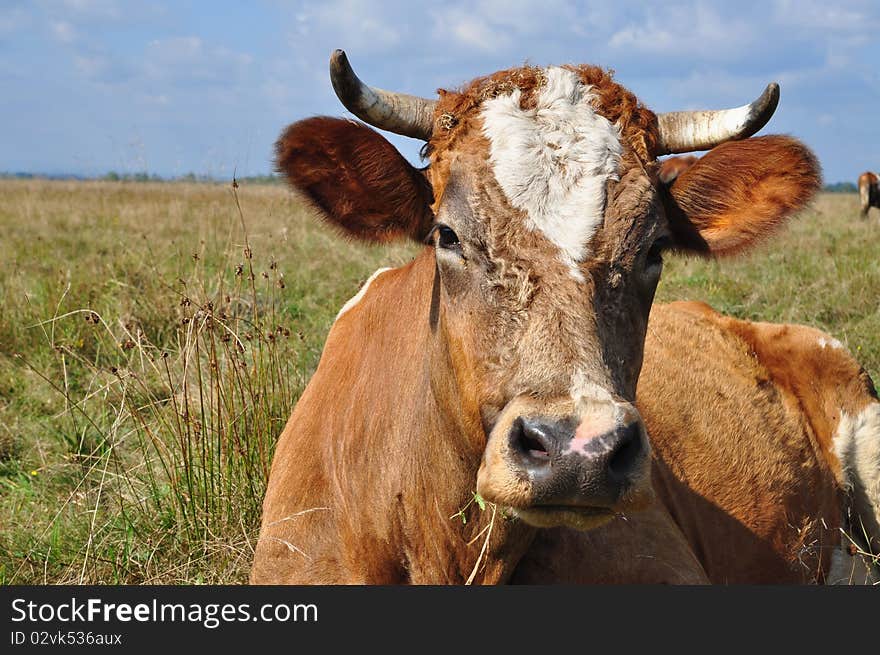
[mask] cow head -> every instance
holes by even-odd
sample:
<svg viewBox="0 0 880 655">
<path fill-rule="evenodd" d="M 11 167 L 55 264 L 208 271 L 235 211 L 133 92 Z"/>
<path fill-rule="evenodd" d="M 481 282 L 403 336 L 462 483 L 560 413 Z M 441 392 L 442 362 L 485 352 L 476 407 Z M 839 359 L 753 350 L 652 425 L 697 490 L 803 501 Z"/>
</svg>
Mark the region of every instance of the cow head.
<svg viewBox="0 0 880 655">
<path fill-rule="evenodd" d="M 766 123 L 776 106 L 779 88 L 772 84 L 755 103 L 733 110 L 655 115 L 603 70 L 592 66 L 521 67 L 477 79 L 458 91 L 440 91 L 439 100 L 426 100 L 367 87 L 355 75 L 341 50 L 331 58 L 331 77 L 338 96 L 353 113 L 376 127 L 425 140 L 430 166 L 416 170 L 383 137 L 362 123 L 319 116 L 290 125 L 277 142 L 277 168 L 338 227 L 356 238 L 379 242 L 408 238 L 426 242 L 434 252 L 431 314 L 407 319 L 430 322 L 434 393 L 457 399 L 445 407 L 462 415 L 460 424 L 482 453 L 476 483 L 483 498 L 511 508 L 530 525 L 593 527 L 624 509 L 640 507 L 650 499 L 649 442 L 634 402 L 649 311 L 662 268 L 663 251 L 674 249 L 723 254 L 749 246 L 806 203 L 819 184 L 818 163 L 806 148 L 790 137 L 747 138 Z M 658 181 L 658 155 L 715 147 L 668 187 Z"/>
</svg>

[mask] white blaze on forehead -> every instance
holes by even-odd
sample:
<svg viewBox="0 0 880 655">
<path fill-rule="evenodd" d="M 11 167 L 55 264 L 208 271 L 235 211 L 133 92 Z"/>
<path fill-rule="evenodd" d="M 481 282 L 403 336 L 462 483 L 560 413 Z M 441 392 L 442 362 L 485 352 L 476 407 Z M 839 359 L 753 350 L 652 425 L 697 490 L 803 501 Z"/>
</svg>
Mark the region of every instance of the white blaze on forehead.
<svg viewBox="0 0 880 655">
<path fill-rule="evenodd" d="M 381 274 L 392 269 L 388 267 L 384 267 L 379 269 L 372 274 L 363 285 L 356 295 L 347 301 L 340 310 L 337 315 L 335 320 L 339 321 L 339 318 L 362 300 L 366 293 L 371 283 Z"/>
<path fill-rule="evenodd" d="M 557 67 L 545 69 L 546 83 L 540 90 L 535 109 L 520 109 L 521 90 L 517 89 L 508 95 L 495 97 L 484 102 L 482 112 L 484 131 L 490 142 L 490 158 L 496 179 L 512 205 L 526 213 L 530 227 L 541 232 L 560 248 L 563 260 L 580 276 L 575 264 L 584 259 L 587 242 L 602 222 L 606 182 L 617 177 L 622 148 L 619 129 L 593 109 L 591 87 L 582 83 L 575 72 Z"/>
</svg>

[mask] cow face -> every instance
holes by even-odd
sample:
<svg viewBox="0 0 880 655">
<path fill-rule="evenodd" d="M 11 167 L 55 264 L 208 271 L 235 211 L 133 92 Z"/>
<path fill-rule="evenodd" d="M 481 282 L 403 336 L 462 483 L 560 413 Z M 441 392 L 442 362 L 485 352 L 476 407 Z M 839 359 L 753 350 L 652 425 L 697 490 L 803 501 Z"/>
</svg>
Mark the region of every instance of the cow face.
<svg viewBox="0 0 880 655">
<path fill-rule="evenodd" d="M 511 508 L 530 525 L 592 527 L 608 520 L 614 513 L 644 505 L 651 499 L 649 442 L 634 403 L 649 310 L 662 268 L 662 252 L 670 248 L 722 253 L 747 247 L 805 203 L 818 186 L 818 168 L 812 155 L 792 138 L 768 137 L 731 142 L 717 147 L 668 187 L 658 181 L 657 151 L 671 138 L 658 129 L 658 119 L 600 68 L 586 67 L 516 68 L 476 80 L 459 92 L 444 92 L 432 109 L 427 169 L 416 170 L 386 140 L 362 124 L 323 117 L 292 124 L 277 143 L 279 169 L 324 212 L 331 222 L 357 237 L 380 241 L 403 237 L 426 240 L 435 253 L 430 315 L 414 318 L 431 322 L 430 352 L 438 389 L 452 384 L 460 401 L 447 410 L 472 414 L 461 424 L 472 425 L 483 452 L 476 480 L 478 492 L 487 500 Z"/>
</svg>

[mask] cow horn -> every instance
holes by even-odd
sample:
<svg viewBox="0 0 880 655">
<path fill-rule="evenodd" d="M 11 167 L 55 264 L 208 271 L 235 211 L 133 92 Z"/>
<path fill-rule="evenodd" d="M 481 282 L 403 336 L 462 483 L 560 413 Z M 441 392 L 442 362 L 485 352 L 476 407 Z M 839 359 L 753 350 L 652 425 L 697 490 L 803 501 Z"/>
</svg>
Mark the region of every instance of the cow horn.
<svg viewBox="0 0 880 655">
<path fill-rule="evenodd" d="M 388 131 L 425 141 L 429 141 L 433 129 L 434 111 L 436 101 L 406 94 L 391 92 L 367 86 L 355 74 L 344 51 L 337 48 L 330 57 L 330 76 L 334 90 L 345 107 L 358 117 L 373 126 Z"/>
<path fill-rule="evenodd" d="M 769 84 L 759 98 L 752 103 L 735 108 L 723 110 L 683 111 L 658 114 L 659 141 L 656 155 L 661 155 L 706 150 L 726 141 L 748 138 L 761 129 L 769 120 L 777 107 L 779 99 L 779 85 L 775 82 Z"/>
</svg>

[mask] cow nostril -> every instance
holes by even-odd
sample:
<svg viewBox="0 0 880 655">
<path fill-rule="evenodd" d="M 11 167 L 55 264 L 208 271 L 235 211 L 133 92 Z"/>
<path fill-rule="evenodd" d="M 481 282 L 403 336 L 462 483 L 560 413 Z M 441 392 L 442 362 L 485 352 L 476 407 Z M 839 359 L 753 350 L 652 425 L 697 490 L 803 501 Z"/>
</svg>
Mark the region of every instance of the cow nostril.
<svg viewBox="0 0 880 655">
<path fill-rule="evenodd" d="M 538 429 L 528 423 L 519 417 L 515 422 L 511 429 L 510 443 L 513 448 L 520 453 L 533 461 L 543 462 L 550 459 L 550 454 L 546 444 L 546 436 Z"/>
<path fill-rule="evenodd" d="M 630 473 L 640 458 L 643 451 L 638 424 L 634 423 L 626 427 L 623 432 L 608 463 L 609 472 L 617 476 L 625 476 Z"/>
<path fill-rule="evenodd" d="M 521 441 L 521 446 L 532 456 L 541 459 L 548 459 L 550 455 L 544 446 L 537 440 L 527 434 L 523 434 Z"/>
</svg>

